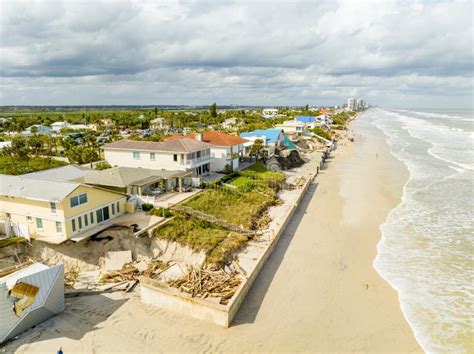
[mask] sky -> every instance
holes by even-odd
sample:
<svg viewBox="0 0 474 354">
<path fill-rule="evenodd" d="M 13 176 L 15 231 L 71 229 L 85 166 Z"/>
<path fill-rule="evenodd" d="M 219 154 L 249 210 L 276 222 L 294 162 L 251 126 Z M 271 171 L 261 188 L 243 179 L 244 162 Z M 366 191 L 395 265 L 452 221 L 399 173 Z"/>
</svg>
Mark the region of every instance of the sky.
<svg viewBox="0 0 474 354">
<path fill-rule="evenodd" d="M 370 1 L 170 1 L 0 1 L 0 105 L 108 105 L 183 104 L 206 105 L 212 103 L 246 105 L 336 105 L 347 101 L 348 97 L 362 98 L 371 104 L 392 108 L 426 107 L 435 108 L 471 108 L 474 100 L 473 76 L 474 68 L 473 1 L 398 1 L 392 0 Z"/>
</svg>

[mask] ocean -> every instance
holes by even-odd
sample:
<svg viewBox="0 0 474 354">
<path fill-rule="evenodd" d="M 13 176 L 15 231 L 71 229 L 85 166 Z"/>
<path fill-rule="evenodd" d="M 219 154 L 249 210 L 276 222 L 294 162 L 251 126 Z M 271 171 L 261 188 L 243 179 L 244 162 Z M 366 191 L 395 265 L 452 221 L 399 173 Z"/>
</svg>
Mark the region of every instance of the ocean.
<svg viewBox="0 0 474 354">
<path fill-rule="evenodd" d="M 473 265 L 474 205 L 474 112 L 464 110 L 395 110 L 369 109 L 362 116 L 383 132 L 394 156 L 408 167 L 410 176 L 404 187 L 401 203 L 389 213 L 386 221 L 381 227 L 382 236 L 378 246 L 378 253 L 373 266 L 385 280 L 398 291 L 402 310 L 423 350 L 432 353 L 457 353 L 472 352 L 473 330 L 474 269 Z"/>
</svg>

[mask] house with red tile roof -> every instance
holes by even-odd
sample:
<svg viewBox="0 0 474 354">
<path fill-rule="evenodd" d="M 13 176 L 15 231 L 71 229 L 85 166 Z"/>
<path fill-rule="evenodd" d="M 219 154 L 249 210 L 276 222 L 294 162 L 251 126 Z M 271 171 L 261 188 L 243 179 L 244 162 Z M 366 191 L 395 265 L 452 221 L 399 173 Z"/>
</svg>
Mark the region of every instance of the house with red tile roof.
<svg viewBox="0 0 474 354">
<path fill-rule="evenodd" d="M 223 171 L 228 166 L 234 169 L 238 169 L 239 165 L 239 160 L 243 156 L 244 144 L 248 140 L 218 131 L 206 131 L 202 133 L 191 133 L 184 136 L 184 138 L 187 138 L 206 143 L 211 145 L 211 155 L 213 158 L 210 163 L 210 167 L 211 171 Z M 178 136 L 172 136 L 167 139 L 168 142 L 182 137 Z"/>
</svg>

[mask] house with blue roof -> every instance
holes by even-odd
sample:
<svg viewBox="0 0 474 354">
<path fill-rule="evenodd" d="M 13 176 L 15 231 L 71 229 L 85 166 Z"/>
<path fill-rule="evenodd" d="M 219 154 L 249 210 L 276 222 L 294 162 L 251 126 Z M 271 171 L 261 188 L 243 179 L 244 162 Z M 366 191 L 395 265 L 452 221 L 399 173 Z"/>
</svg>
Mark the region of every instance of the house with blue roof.
<svg viewBox="0 0 474 354">
<path fill-rule="evenodd" d="M 259 129 L 251 132 L 245 132 L 240 134 L 240 137 L 250 141 L 246 144 L 243 145 L 246 149 L 246 153 L 248 152 L 255 141 L 259 139 L 264 142 L 264 147 L 268 152 L 269 157 L 275 155 L 275 148 L 279 147 L 284 145 L 285 134 L 284 134 L 282 129 Z"/>
<path fill-rule="evenodd" d="M 296 120 L 301 122 L 304 123 L 314 123 L 316 120 L 317 119 L 313 116 L 296 116 Z"/>
</svg>

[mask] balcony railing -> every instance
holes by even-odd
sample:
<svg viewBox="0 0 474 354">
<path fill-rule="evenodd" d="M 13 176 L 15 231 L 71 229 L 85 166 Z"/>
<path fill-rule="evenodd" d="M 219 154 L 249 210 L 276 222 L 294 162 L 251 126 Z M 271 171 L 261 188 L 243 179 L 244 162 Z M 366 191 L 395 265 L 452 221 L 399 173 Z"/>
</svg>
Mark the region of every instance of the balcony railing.
<svg viewBox="0 0 474 354">
<path fill-rule="evenodd" d="M 186 161 L 181 160 L 180 163 L 181 165 L 185 165 L 189 166 L 200 163 L 209 161 L 213 159 L 213 157 L 209 155 L 205 156 L 204 156 L 190 160 L 186 160 Z"/>
</svg>

